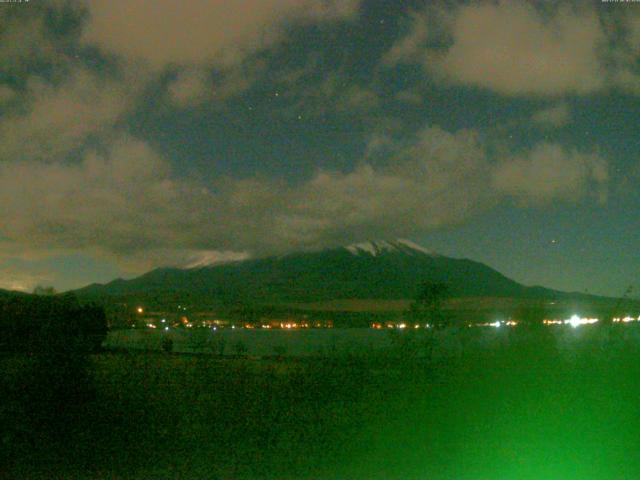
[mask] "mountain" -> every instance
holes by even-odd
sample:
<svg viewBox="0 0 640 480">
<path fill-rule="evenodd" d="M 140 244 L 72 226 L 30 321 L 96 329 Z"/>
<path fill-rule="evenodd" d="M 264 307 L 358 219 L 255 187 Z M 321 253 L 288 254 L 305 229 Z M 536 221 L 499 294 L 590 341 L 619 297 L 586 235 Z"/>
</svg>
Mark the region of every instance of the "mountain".
<svg viewBox="0 0 640 480">
<path fill-rule="evenodd" d="M 31 296 L 27 293 L 23 292 L 14 290 L 10 290 L 0 289 L 0 299 L 4 299 L 18 297 L 24 297 Z"/>
<path fill-rule="evenodd" d="M 293 253 L 288 255 L 246 260 L 189 269 L 160 268 L 130 280 L 119 279 L 103 285 L 94 284 L 75 292 L 82 297 L 107 297 L 146 296 L 174 298 L 206 298 L 212 301 L 241 301 L 268 304 L 323 301 L 345 299 L 375 299 L 386 300 L 414 298 L 421 282 L 427 280 L 445 282 L 454 297 L 556 298 L 567 294 L 539 287 L 525 287 L 484 264 L 466 259 L 457 259 L 439 255 L 407 240 L 368 242 L 314 252 Z"/>
</svg>

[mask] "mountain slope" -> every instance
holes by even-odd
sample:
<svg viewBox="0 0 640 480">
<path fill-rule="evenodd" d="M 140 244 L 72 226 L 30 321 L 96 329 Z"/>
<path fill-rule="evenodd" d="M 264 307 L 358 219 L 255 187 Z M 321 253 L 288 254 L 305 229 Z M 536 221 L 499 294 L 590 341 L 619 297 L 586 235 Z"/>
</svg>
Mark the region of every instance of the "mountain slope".
<svg viewBox="0 0 640 480">
<path fill-rule="evenodd" d="M 540 298 L 556 297 L 563 294 L 539 287 L 526 287 L 508 278 L 484 264 L 466 259 L 456 259 L 438 255 L 406 240 L 368 242 L 316 252 L 295 253 L 279 257 L 271 257 L 189 269 L 167 268 L 157 269 L 132 280 L 119 279 L 104 285 L 95 284 L 76 291 L 79 295 L 87 297 L 124 296 L 145 294 L 178 296 L 182 294 L 222 300 L 238 300 L 267 303 L 294 302 L 310 302 L 341 299 L 402 299 L 413 298 L 421 282 L 428 280 L 447 283 L 453 295 L 459 297 L 484 296 L 503 297 Z"/>
</svg>

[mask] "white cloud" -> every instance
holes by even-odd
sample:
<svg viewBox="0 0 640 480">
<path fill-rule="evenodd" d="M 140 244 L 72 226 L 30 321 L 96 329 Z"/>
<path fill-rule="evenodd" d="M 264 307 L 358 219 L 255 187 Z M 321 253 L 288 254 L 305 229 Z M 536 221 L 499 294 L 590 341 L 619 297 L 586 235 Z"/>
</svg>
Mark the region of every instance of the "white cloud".
<svg viewBox="0 0 640 480">
<path fill-rule="evenodd" d="M 559 200 L 577 201 L 594 190 L 599 194 L 606 194 L 607 164 L 600 156 L 570 151 L 554 144 L 542 144 L 528 152 L 496 162 L 490 159 L 478 134 L 470 129 L 452 133 L 433 126 L 419 131 L 412 140 L 393 144 L 383 153 L 390 160 L 378 168 L 367 162 L 347 172 L 320 171 L 303 184 L 291 185 L 261 178 L 222 179 L 213 191 L 194 180 L 176 180 L 167 161 L 145 143 L 128 137 L 119 138 L 105 153 L 89 153 L 78 163 L 13 162 L 0 164 L 0 203 L 4 206 L 0 235 L 27 249 L 90 251 L 102 252 L 142 270 L 162 264 L 195 264 L 215 258 L 240 258 L 248 253 L 258 254 L 283 252 L 295 249 L 333 245 L 368 237 L 408 235 L 463 221 L 478 212 L 492 207 L 509 195 L 520 202 L 538 204 Z"/>
<path fill-rule="evenodd" d="M 506 195 L 513 197 L 523 204 L 534 204 L 547 203 L 555 200 L 580 201 L 585 195 L 594 194 L 601 201 L 606 201 L 608 174 L 607 162 L 597 154 L 581 152 L 564 148 L 557 144 L 543 143 L 538 145 L 524 155 L 512 159 L 499 165 L 494 173 L 494 185 L 496 189 Z"/>
<path fill-rule="evenodd" d="M 571 112 L 569 106 L 565 103 L 561 103 L 535 112 L 531 117 L 532 123 L 542 127 L 561 127 L 568 124 L 571 120 Z"/>
<path fill-rule="evenodd" d="M 288 107 L 292 115 L 299 115 L 303 117 L 320 116 L 337 112 L 351 114 L 361 114 L 366 113 L 380 106 L 382 102 L 381 97 L 374 85 L 362 85 L 354 83 L 342 70 L 332 71 L 319 80 L 310 76 L 311 69 L 302 71 L 288 72 L 280 81 L 286 85 L 281 95 L 293 106 Z"/>
<path fill-rule="evenodd" d="M 55 86 L 36 78 L 30 78 L 25 96 L 26 103 L 21 110 L 0 118 L 0 159 L 5 161 L 27 159 L 52 160 L 82 145 L 83 141 L 90 135 L 109 133 L 120 117 L 129 107 L 128 103 L 131 99 L 131 93 L 126 91 L 124 84 L 99 77 L 94 73 L 79 67 L 71 71 L 69 78 Z"/>
<path fill-rule="evenodd" d="M 249 254 L 245 252 L 223 251 L 217 250 L 198 250 L 194 251 L 179 252 L 186 257 L 186 262 L 179 262 L 180 265 L 184 265 L 188 268 L 194 268 L 243 260 L 249 258 Z"/>
<path fill-rule="evenodd" d="M 212 64 L 223 66 L 238 64 L 248 55 L 272 45 L 280 39 L 288 21 L 320 21 L 352 18 L 357 12 L 361 0 L 192 0 L 188 2 L 179 2 L 175 0 L 131 0 L 124 2 L 107 2 L 100 0 L 87 0 L 89 11 L 89 20 L 83 32 L 83 42 L 96 45 L 107 51 L 133 61 L 143 61 L 155 68 L 161 68 L 171 65 L 193 65 Z"/>
<path fill-rule="evenodd" d="M 602 88 L 604 82 L 603 67 L 598 56 L 598 51 L 605 39 L 597 17 L 593 12 L 577 14 L 567 11 L 560 11 L 550 20 L 543 19 L 533 6 L 524 2 L 512 2 L 502 1 L 497 4 L 469 5 L 459 9 L 453 28 L 453 45 L 440 57 L 432 55 L 425 66 L 433 73 L 439 74 L 455 82 L 465 83 L 492 89 L 507 94 L 533 94 L 584 93 Z M 502 29 L 496 26 L 509 26 Z"/>
<path fill-rule="evenodd" d="M 356 18 L 361 0 L 192 0 L 188 2 L 173 0 L 131 0 L 124 2 L 112 2 L 97 0 L 85 0 L 88 16 L 83 28 L 81 38 L 82 44 L 96 46 L 128 64 L 158 73 L 169 69 L 179 71 L 177 78 L 169 84 L 167 94 L 170 101 L 179 108 L 192 107 L 204 102 L 225 100 L 243 91 L 252 84 L 260 67 L 259 62 L 251 56 L 276 45 L 284 38 L 287 28 L 294 24 L 346 20 Z M 217 72 L 214 79 L 211 74 L 212 68 Z"/>
<path fill-rule="evenodd" d="M 442 12 L 427 8 L 423 13 L 412 13 L 412 27 L 407 35 L 397 41 L 383 58 L 383 65 L 392 66 L 400 62 L 421 63 L 426 72 L 441 81 L 484 88 L 506 95 L 543 95 L 586 94 L 608 88 L 621 88 L 640 91 L 640 81 L 633 68 L 638 58 L 638 49 L 631 46 L 635 41 L 639 24 L 629 21 L 626 36 L 629 42 L 614 42 L 595 9 L 588 6 L 550 6 L 543 8 L 533 2 L 502 0 L 495 2 L 463 3 L 446 15 L 443 22 L 444 28 L 435 41 L 429 29 L 435 17 L 442 17 Z"/>
<path fill-rule="evenodd" d="M 212 81 L 204 70 L 196 69 L 191 69 L 179 73 L 177 77 L 169 86 L 168 91 L 171 101 L 176 105 L 180 107 L 186 107 L 200 103 L 204 100 L 211 97 L 213 88 Z"/>
<path fill-rule="evenodd" d="M 418 12 L 413 11 L 409 13 L 409 29 L 408 34 L 395 43 L 385 54 L 382 59 L 382 63 L 388 66 L 394 66 L 399 63 L 412 62 L 423 53 L 425 44 L 429 36 L 428 21 L 425 15 Z"/>
<path fill-rule="evenodd" d="M 10 16 L 8 12 L 11 8 L 0 11 L 0 23 L 2 27 L 0 31 L 0 41 L 2 45 L 0 52 L 0 66 L 5 73 L 24 73 L 28 65 L 42 61 L 57 63 L 66 60 L 65 56 L 60 52 L 55 43 L 46 31 L 44 18 L 38 14 L 27 16 Z"/>
</svg>

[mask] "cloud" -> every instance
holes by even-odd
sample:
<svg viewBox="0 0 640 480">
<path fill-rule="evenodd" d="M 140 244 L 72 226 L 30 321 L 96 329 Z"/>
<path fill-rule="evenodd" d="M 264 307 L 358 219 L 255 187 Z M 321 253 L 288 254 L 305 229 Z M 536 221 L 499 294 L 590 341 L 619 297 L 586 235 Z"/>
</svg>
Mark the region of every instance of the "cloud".
<svg viewBox="0 0 640 480">
<path fill-rule="evenodd" d="M 337 104 L 338 110 L 352 111 L 367 111 L 376 108 L 380 103 L 380 99 L 378 94 L 370 88 L 353 85 L 345 90 Z"/>
<path fill-rule="evenodd" d="M 437 128 L 427 128 L 416 135 L 412 142 L 399 148 L 387 166 L 375 168 L 369 164 L 363 164 L 350 172 L 320 172 L 309 182 L 294 192 L 292 206 L 285 212 L 280 212 L 276 219 L 276 232 L 283 236 L 288 235 L 290 241 L 312 246 L 343 242 L 347 239 L 360 239 L 370 237 L 404 235 L 414 232 L 460 222 L 489 202 L 486 189 L 487 159 L 475 133 L 471 131 L 462 131 L 452 134 Z"/>
<path fill-rule="evenodd" d="M 124 83 L 113 81 L 81 67 L 71 69 L 69 77 L 56 86 L 36 77 L 31 77 L 27 84 L 27 89 L 23 95 L 24 103 L 20 109 L 2 117 L 0 121 L 0 160 L 11 161 L 24 159 L 53 160 L 80 146 L 91 135 L 108 134 L 128 108 L 133 94 L 126 90 Z"/>
<path fill-rule="evenodd" d="M 171 101 L 176 105 L 180 107 L 185 107 L 200 103 L 203 99 L 210 98 L 212 94 L 212 82 L 205 71 L 197 69 L 190 69 L 179 73 L 175 80 L 168 86 L 168 91 Z"/>
<path fill-rule="evenodd" d="M 381 95 L 373 84 L 358 84 L 341 69 L 329 72 L 320 79 L 313 77 L 318 72 L 310 67 L 287 72 L 279 79 L 279 83 L 283 85 L 283 97 L 290 101 L 289 106 L 285 108 L 292 115 L 300 115 L 305 118 L 324 115 L 337 112 L 355 115 L 366 114 L 379 107 L 382 103 Z"/>
<path fill-rule="evenodd" d="M 596 154 L 568 150 L 553 144 L 541 144 L 527 152 L 496 160 L 491 159 L 479 134 L 471 129 L 450 133 L 434 126 L 419 131 L 412 139 L 395 142 L 382 153 L 389 160 L 374 167 L 375 158 L 345 172 L 320 170 L 308 181 L 294 185 L 258 177 L 243 179 L 223 178 L 211 189 L 193 179 L 177 179 L 167 160 L 141 141 L 124 135 L 114 142 L 107 151 L 89 152 L 77 163 L 50 163 L 27 161 L 0 164 L 0 203 L 4 208 L 0 234 L 15 243 L 36 251 L 83 251 L 112 256 L 124 265 L 142 270 L 162 264 L 193 265 L 217 259 L 243 258 L 249 254 L 280 253 L 296 249 L 323 247 L 371 237 L 407 235 L 459 223 L 511 196 L 520 203 L 538 205 L 555 201 L 576 201 L 593 192 L 601 196 L 606 194 L 607 162 Z"/>
<path fill-rule="evenodd" d="M 561 127 L 567 125 L 571 120 L 571 112 L 569 106 L 565 103 L 561 103 L 535 112 L 531 117 L 531 122 L 541 127 L 551 128 L 554 127 Z"/>
<path fill-rule="evenodd" d="M 120 138 L 106 154 L 89 153 L 78 163 L 48 163 L 33 161 L 9 162 L 0 165 L 0 197 L 5 213 L 0 232 L 14 241 L 43 248 L 88 248 L 95 246 L 122 252 L 141 249 L 165 243 L 167 235 L 180 242 L 183 221 L 190 221 L 190 201 L 199 194 L 191 192 L 183 185 L 171 179 L 168 164 L 152 151 L 145 143 L 128 138 Z"/>
<path fill-rule="evenodd" d="M 411 13 L 412 23 L 409 32 L 392 46 L 383 59 L 383 64 L 393 66 L 399 63 L 421 63 L 427 73 L 443 82 L 480 87 L 506 95 L 540 95 L 587 94 L 611 87 L 636 88 L 640 82 L 632 67 L 638 58 L 638 50 L 623 42 L 615 43 L 595 10 L 588 7 L 579 9 L 568 6 L 552 6 L 544 9 L 532 2 L 520 2 L 502 0 L 497 2 L 467 3 L 460 5 L 445 16 L 444 29 L 435 39 L 429 29 L 435 17 L 443 15 L 428 8 L 423 13 Z M 627 38 L 637 37 L 637 25 L 629 23 Z"/>
<path fill-rule="evenodd" d="M 226 100 L 247 89 L 255 81 L 261 62 L 253 55 L 275 46 L 285 38 L 287 29 L 293 25 L 353 19 L 357 16 L 361 0 L 195 0 L 187 2 L 172 0 L 131 0 L 122 4 L 97 0 L 85 0 L 88 14 L 81 33 L 81 43 L 86 46 L 95 46 L 127 65 L 132 65 L 160 74 L 166 71 L 177 72 L 176 78 L 168 84 L 167 96 L 173 105 L 182 108 L 193 107 L 206 102 Z"/>
<path fill-rule="evenodd" d="M 412 10 L 408 15 L 409 19 L 409 24 L 408 33 L 396 42 L 385 54 L 382 58 L 382 64 L 389 66 L 394 66 L 400 63 L 410 62 L 414 60 L 422 54 L 426 43 L 429 37 L 428 19 L 421 13 Z"/>
<path fill-rule="evenodd" d="M 65 60 L 65 56 L 61 52 L 47 31 L 44 17 L 40 15 L 40 9 L 31 15 L 9 15 L 10 8 L 0 10 L 0 23 L 3 27 L 0 31 L 0 41 L 3 47 L 0 51 L 0 67 L 5 74 L 22 74 L 26 72 L 29 66 L 40 62 L 57 63 Z"/>
<path fill-rule="evenodd" d="M 211 71 L 211 69 L 204 67 L 193 67 L 180 70 L 175 77 L 168 85 L 167 92 L 169 100 L 173 106 L 180 108 L 193 107 L 209 101 L 225 101 L 244 92 L 255 82 L 264 70 L 264 65 L 259 62 L 249 64 L 238 65 L 231 69 Z"/>
<path fill-rule="evenodd" d="M 52 283 L 52 278 L 50 274 L 44 271 L 25 271 L 24 268 L 17 269 L 10 266 L 0 266 L 0 289 L 21 291 L 32 292 L 35 287 L 39 285 L 48 285 Z"/>
<path fill-rule="evenodd" d="M 182 252 L 186 259 L 184 262 L 179 262 L 179 264 L 184 265 L 188 268 L 194 268 L 211 265 L 243 260 L 249 258 L 249 254 L 246 252 L 222 251 L 216 250 L 201 250 L 199 251 L 192 251 Z"/>
<path fill-rule="evenodd" d="M 497 190 L 516 199 L 522 204 L 535 204 L 546 203 L 556 200 L 563 200 L 577 202 L 590 193 L 594 194 L 602 202 L 606 201 L 608 174 L 607 162 L 597 154 L 581 152 L 564 148 L 557 144 L 543 143 L 536 146 L 524 155 L 512 159 L 496 167 L 493 184 Z"/>
<path fill-rule="evenodd" d="M 178 2 L 174 0 L 131 0 L 123 3 L 105 2 L 101 0 L 88 0 L 89 20 L 83 31 L 82 39 L 85 44 L 97 45 L 106 51 L 132 61 L 142 61 L 157 69 L 172 65 L 211 65 L 226 66 L 238 64 L 249 55 L 275 44 L 282 36 L 289 22 L 327 21 L 353 18 L 357 13 L 360 0 L 194 0 L 187 2 Z"/>
</svg>

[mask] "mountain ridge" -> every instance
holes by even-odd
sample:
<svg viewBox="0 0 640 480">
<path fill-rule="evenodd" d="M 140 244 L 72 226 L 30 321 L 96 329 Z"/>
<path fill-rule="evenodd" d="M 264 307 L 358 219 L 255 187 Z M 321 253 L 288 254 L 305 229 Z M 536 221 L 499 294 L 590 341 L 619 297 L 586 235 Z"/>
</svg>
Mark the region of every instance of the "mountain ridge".
<svg viewBox="0 0 640 480">
<path fill-rule="evenodd" d="M 407 299 L 414 298 L 421 283 L 428 280 L 447 283 L 453 297 L 471 297 L 557 298 L 571 296 L 589 297 L 584 294 L 561 292 L 539 286 L 524 286 L 485 264 L 468 259 L 458 259 L 440 255 L 408 240 L 377 240 L 311 252 L 294 252 L 283 256 L 238 260 L 217 264 L 184 269 L 167 267 L 158 268 L 130 280 L 117 279 L 106 284 L 93 284 L 75 291 L 78 295 L 86 297 L 106 297 L 147 294 L 173 296 L 197 296 L 226 301 L 248 301 L 262 303 L 313 302 L 344 299 Z"/>
</svg>

